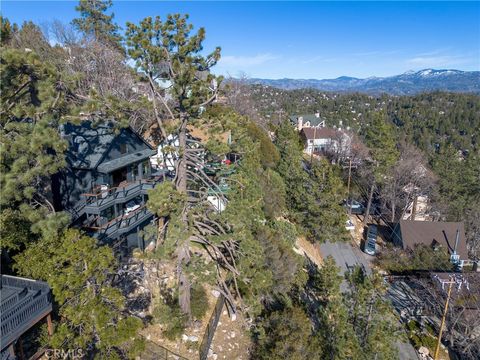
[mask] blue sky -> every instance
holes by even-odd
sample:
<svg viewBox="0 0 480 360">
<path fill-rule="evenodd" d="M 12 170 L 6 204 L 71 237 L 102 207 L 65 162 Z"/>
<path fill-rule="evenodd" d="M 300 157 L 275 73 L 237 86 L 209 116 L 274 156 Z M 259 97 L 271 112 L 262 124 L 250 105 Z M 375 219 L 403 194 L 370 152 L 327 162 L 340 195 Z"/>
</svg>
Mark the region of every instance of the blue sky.
<svg viewBox="0 0 480 360">
<path fill-rule="evenodd" d="M 123 27 L 126 21 L 137 22 L 146 16 L 165 15 L 172 12 L 189 13 L 191 22 L 197 27 L 204 26 L 207 32 L 206 51 L 218 45 L 222 47 L 222 58 L 214 72 L 235 76 L 244 73 L 251 77 L 276 78 L 333 78 L 344 75 L 360 77 L 395 75 L 407 71 L 427 68 L 471 70 L 480 70 L 480 2 L 298 2 L 238 2 L 224 2 L 118 1 L 114 1 L 113 9 L 117 23 Z M 28 19 L 41 24 L 56 19 L 67 22 L 76 16 L 75 7 L 77 1 L 1 1 L 1 14 L 18 23 Z"/>
</svg>

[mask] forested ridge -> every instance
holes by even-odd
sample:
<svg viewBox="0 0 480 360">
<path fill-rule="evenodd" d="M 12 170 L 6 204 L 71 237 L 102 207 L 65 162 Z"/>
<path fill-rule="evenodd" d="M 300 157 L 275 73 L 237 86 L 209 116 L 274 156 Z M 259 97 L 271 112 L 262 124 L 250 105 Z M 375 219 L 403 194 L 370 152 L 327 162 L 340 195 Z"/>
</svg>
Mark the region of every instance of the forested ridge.
<svg viewBox="0 0 480 360">
<path fill-rule="evenodd" d="M 221 47 L 203 51 L 206 30 L 190 23 L 187 14 L 155 14 L 136 23 L 116 24 L 109 1 L 80 0 L 77 17 L 70 25 L 54 22 L 42 27 L 33 23 L 13 24 L 6 18 L 1 18 L 0 225 L 2 272 L 48 282 L 54 298 L 54 335 L 48 338 L 45 327 L 38 330 L 33 340 L 44 347 L 84 350 L 85 358 L 118 359 L 141 357 L 149 341 L 143 336 L 153 324 L 161 324 L 161 337 L 180 342 L 185 331 L 209 320 L 211 289 L 223 295 L 230 313 L 240 313 L 245 321 L 243 329 L 249 339 L 249 359 L 398 359 L 396 343 L 403 336 L 399 322 L 385 296 L 387 285 L 375 270 L 370 276 L 358 266 L 343 276 L 331 257 L 319 268 L 293 250 L 299 237 L 315 244 L 350 240 L 344 224 L 348 217 L 341 203 L 347 194 L 345 167 L 322 159 L 305 159 L 299 135 L 287 120 L 288 114 L 320 112 L 329 125 L 351 126 L 369 149 L 374 161 L 358 173 L 359 182 L 387 197 L 395 173 L 403 173 L 402 153 L 417 156 L 436 172 L 436 192 L 432 192 L 441 215 L 452 220 L 466 220 L 473 251 L 478 251 L 479 199 L 479 97 L 472 95 L 437 93 L 405 97 L 325 94 L 308 90 L 284 91 L 226 81 L 210 71 L 221 57 Z M 147 317 L 139 317 L 119 280 L 122 265 L 114 249 L 70 226 L 69 214 L 54 209 L 50 194 L 52 176 L 65 167 L 67 143 L 61 135 L 61 124 L 88 121 L 97 125 L 111 123 L 118 130 L 130 126 L 142 135 L 156 132 L 161 140 L 174 133 L 180 139 L 174 179 L 150 189 L 147 208 L 160 219 L 143 234 L 156 237 L 155 250 L 134 255 L 144 265 L 173 278 L 150 290 Z M 223 180 L 228 189 L 221 196 L 228 202 L 225 211 L 216 213 L 206 201 L 206 187 L 220 191 L 220 182 L 203 174 L 200 152 L 214 159 L 235 153 L 241 159 L 232 165 L 234 172 Z M 189 148 L 187 136 L 189 127 L 207 129 L 211 140 Z M 401 201 L 388 198 L 384 206 L 392 208 L 393 219 Z M 229 145 L 218 139 L 226 132 L 232 136 Z M 190 346 L 197 352 L 199 342 Z M 341 291 L 342 281 L 348 290 Z"/>
<path fill-rule="evenodd" d="M 474 252 L 478 254 L 479 235 L 480 173 L 480 99 L 479 95 L 441 92 L 424 93 L 412 96 L 394 96 L 390 95 L 374 96 L 359 93 L 347 94 L 338 94 L 309 89 L 292 90 L 288 91 L 266 86 L 250 85 L 244 80 L 232 80 L 230 90 L 233 95 L 231 104 L 241 112 L 248 114 L 266 127 L 271 123 L 277 124 L 295 115 L 319 113 L 329 127 L 351 128 L 370 148 L 376 146 L 365 141 L 365 134 L 380 113 L 384 123 L 392 128 L 389 135 L 401 152 L 408 144 L 419 150 L 416 160 L 428 167 L 432 171 L 431 182 L 434 186 L 425 186 L 433 200 L 433 205 L 441 218 L 450 221 L 465 221 L 469 238 Z"/>
</svg>

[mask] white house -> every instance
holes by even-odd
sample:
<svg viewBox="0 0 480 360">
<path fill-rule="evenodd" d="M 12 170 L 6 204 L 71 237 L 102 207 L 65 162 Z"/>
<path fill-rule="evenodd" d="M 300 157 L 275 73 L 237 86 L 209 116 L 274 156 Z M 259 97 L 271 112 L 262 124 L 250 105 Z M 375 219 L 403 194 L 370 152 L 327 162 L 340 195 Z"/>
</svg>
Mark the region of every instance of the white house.
<svg viewBox="0 0 480 360">
<path fill-rule="evenodd" d="M 177 135 L 168 135 L 167 139 L 162 141 L 158 146 L 156 154 L 150 158 L 150 163 L 154 169 L 165 169 L 170 171 L 174 171 L 176 162 L 178 159 L 178 155 L 179 141 Z"/>
<path fill-rule="evenodd" d="M 351 151 L 352 138 L 348 133 L 340 129 L 321 127 L 309 127 L 311 128 L 304 127 L 301 131 L 301 136 L 304 143 L 304 151 L 308 154 L 321 154 L 319 153 L 328 154 L 326 153 L 336 154 L 338 158 L 348 157 Z"/>
</svg>

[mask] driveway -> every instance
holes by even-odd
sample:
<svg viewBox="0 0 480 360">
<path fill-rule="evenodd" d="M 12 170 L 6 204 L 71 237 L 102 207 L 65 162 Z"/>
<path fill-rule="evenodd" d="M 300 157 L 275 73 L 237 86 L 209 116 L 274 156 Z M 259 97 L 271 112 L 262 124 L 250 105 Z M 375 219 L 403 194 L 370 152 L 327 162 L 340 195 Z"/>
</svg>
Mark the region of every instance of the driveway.
<svg viewBox="0 0 480 360">
<path fill-rule="evenodd" d="M 325 260 L 328 256 L 332 256 L 338 266 L 340 267 L 342 275 L 356 266 L 360 266 L 364 268 L 366 273 L 369 275 L 371 274 L 371 268 L 369 258 L 373 259 L 370 255 L 365 254 L 358 248 L 347 242 L 334 242 L 336 243 L 327 242 L 320 245 L 320 252 Z M 347 284 L 345 280 L 341 284 L 342 293 L 347 290 Z"/>
<path fill-rule="evenodd" d="M 371 262 L 375 258 L 362 252 L 357 246 L 353 246 L 351 243 L 341 242 L 332 243 L 327 242 L 320 245 L 320 251 L 324 259 L 329 256 L 332 256 L 338 266 L 340 267 L 342 275 L 350 269 L 358 265 L 363 267 L 368 275 L 372 274 L 371 267 Z M 400 360 L 418 360 L 419 358 L 416 351 L 409 342 L 405 342 L 397 341 L 396 343 Z M 408 307 L 410 304 L 403 304 L 405 299 L 402 295 L 402 289 L 396 288 L 390 288 L 387 297 L 393 304 L 396 310 L 400 311 L 402 307 Z M 341 283 L 341 291 L 345 292 L 348 286 L 345 280 Z"/>
</svg>

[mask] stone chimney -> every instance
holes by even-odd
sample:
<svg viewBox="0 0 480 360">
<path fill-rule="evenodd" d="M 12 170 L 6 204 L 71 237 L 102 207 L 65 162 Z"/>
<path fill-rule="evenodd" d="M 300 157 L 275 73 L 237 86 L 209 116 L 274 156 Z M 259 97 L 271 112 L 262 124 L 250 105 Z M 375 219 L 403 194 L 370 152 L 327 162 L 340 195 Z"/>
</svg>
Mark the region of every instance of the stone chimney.
<svg viewBox="0 0 480 360">
<path fill-rule="evenodd" d="M 320 118 L 320 113 L 318 112 L 316 112 L 315 115 L 316 118 Z"/>
</svg>

